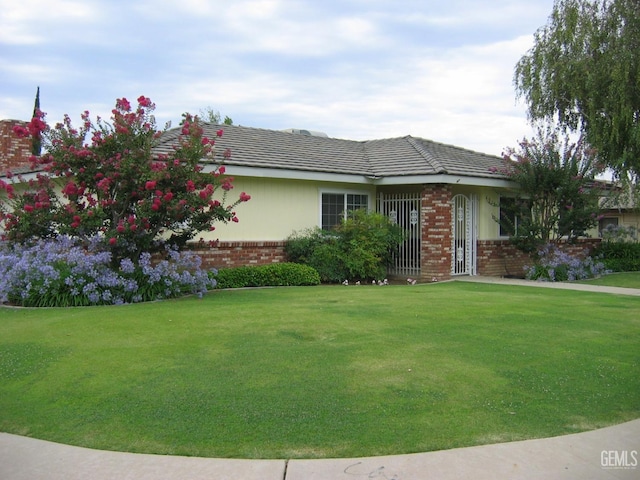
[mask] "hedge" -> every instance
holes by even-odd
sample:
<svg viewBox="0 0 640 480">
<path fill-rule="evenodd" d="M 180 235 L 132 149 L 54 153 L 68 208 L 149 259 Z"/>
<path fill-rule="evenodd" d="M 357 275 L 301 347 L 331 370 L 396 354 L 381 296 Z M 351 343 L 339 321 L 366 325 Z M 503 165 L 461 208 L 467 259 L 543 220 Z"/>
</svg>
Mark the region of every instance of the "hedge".
<svg viewBox="0 0 640 480">
<path fill-rule="evenodd" d="M 227 288 L 259 287 L 266 286 L 303 286 L 316 285 L 320 284 L 320 277 L 317 271 L 313 268 L 306 265 L 291 263 L 277 263 L 268 265 L 254 266 L 248 266 L 220 269 L 215 276 L 217 283 L 216 288 L 220 289 Z"/>
<path fill-rule="evenodd" d="M 632 271 L 640 271 L 640 243 L 632 242 L 603 242 L 595 248 L 592 255 L 600 257 L 607 269 L 617 272 Z"/>
</svg>

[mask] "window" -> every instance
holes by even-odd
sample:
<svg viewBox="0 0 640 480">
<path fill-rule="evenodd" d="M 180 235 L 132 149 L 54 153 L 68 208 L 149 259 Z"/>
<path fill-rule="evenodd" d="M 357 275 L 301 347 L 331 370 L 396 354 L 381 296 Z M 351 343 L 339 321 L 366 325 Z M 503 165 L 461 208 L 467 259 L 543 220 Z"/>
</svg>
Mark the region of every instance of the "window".
<svg viewBox="0 0 640 480">
<path fill-rule="evenodd" d="M 513 197 L 501 197 L 499 206 L 500 210 L 499 226 L 500 230 L 500 237 L 506 237 L 517 234 L 519 226 L 522 222 L 523 215 L 527 207 L 524 202 Z"/>
<path fill-rule="evenodd" d="M 598 226 L 600 237 L 604 236 L 603 235 L 603 232 L 607 230 L 607 229 L 612 230 L 614 230 L 618 225 L 618 218 L 616 217 L 604 217 L 599 220 L 599 226 Z"/>
<path fill-rule="evenodd" d="M 329 230 L 333 228 L 346 218 L 347 213 L 359 209 L 368 209 L 369 195 L 365 194 L 343 193 L 322 193 L 321 218 L 321 225 L 322 229 Z"/>
</svg>

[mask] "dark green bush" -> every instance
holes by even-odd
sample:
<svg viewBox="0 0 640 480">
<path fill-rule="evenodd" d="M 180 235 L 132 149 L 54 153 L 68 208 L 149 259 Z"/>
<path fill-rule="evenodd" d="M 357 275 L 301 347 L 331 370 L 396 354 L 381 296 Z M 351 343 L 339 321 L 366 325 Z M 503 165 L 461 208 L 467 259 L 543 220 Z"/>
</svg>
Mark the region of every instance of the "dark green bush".
<svg viewBox="0 0 640 480">
<path fill-rule="evenodd" d="M 386 274 L 386 268 L 403 236 L 401 228 L 391 223 L 387 217 L 377 213 L 369 213 L 363 210 L 357 210 L 350 213 L 349 218 L 332 231 L 324 231 L 319 228 L 308 229 L 290 236 L 287 240 L 285 251 L 290 261 L 310 265 L 319 272 L 322 282 L 339 283 L 345 280 L 360 280 L 383 279 Z"/>
<path fill-rule="evenodd" d="M 245 266 L 232 268 L 220 269 L 215 277 L 217 283 L 216 288 L 236 288 L 251 287 L 274 286 L 297 286 L 318 285 L 320 282 L 320 275 L 310 266 L 293 263 L 279 263 L 259 266 Z"/>
<path fill-rule="evenodd" d="M 640 243 L 635 242 L 615 241 L 603 241 L 593 250 L 592 255 L 599 257 L 605 265 L 607 269 L 617 272 L 632 271 L 640 271 Z"/>
</svg>

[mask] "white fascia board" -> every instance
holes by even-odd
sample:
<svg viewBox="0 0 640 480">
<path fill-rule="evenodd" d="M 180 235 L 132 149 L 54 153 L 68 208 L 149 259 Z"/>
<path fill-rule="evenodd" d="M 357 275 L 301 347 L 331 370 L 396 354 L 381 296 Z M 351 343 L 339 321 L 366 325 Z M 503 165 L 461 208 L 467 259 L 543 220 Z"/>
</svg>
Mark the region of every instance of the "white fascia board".
<svg viewBox="0 0 640 480">
<path fill-rule="evenodd" d="M 326 172 L 265 168 L 248 167 L 224 164 L 225 170 L 225 175 L 233 176 L 263 178 L 303 180 L 359 184 L 366 185 L 370 185 L 376 182 L 362 175 L 354 174 L 339 174 Z M 219 165 L 213 164 L 205 164 L 203 172 L 214 172 Z"/>
<path fill-rule="evenodd" d="M 0 175 L 0 179 L 5 179 L 4 181 L 9 184 L 13 183 L 17 184 L 26 183 L 32 180 L 36 181 L 38 179 L 38 175 L 43 174 L 50 175 L 44 171 L 36 171 L 32 172 L 20 173 L 13 174 L 10 180 L 5 174 Z M 61 178 L 58 176 L 52 176 L 52 178 Z"/>
<path fill-rule="evenodd" d="M 501 188 L 515 188 L 517 184 L 505 179 L 461 176 L 445 174 L 378 177 L 370 176 L 342 174 L 322 172 L 266 168 L 259 168 L 229 165 L 225 165 L 226 175 L 265 178 L 320 181 L 382 186 L 405 185 L 444 184 Z M 204 167 L 205 172 L 213 171 L 217 166 L 213 164 L 209 164 Z"/>
<path fill-rule="evenodd" d="M 473 177 L 445 174 L 438 174 L 434 175 L 422 175 L 400 176 L 383 177 L 375 180 L 374 184 L 378 186 L 382 186 L 428 184 L 444 184 L 503 188 L 514 188 L 518 187 L 515 183 L 505 179 L 478 177 Z"/>
</svg>

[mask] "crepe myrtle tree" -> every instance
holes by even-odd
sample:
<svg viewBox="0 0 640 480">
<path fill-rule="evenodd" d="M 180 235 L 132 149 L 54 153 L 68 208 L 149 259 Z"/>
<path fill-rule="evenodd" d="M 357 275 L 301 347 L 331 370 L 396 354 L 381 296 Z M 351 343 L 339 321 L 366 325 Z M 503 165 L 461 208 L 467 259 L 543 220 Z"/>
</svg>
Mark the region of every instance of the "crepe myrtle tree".
<svg viewBox="0 0 640 480">
<path fill-rule="evenodd" d="M 168 154 L 154 154 L 153 147 L 165 131 L 157 129 L 153 112 L 156 105 L 148 98 L 140 95 L 134 108 L 126 98 L 117 99 L 110 123 L 98 118 L 93 123 L 87 110 L 81 115 L 82 123 L 77 129 L 66 114 L 62 122 L 50 127 L 44 120 L 45 115 L 39 111 L 27 126 L 14 128 L 15 135 L 42 138 L 45 154 L 31 157 L 33 171 L 39 171 L 36 177 L 27 182 L 19 176 L 7 175 L 10 180 L 0 182 L 0 225 L 7 240 L 26 243 L 34 239 L 67 235 L 85 242 L 97 236 L 101 238 L 105 248 L 111 252 L 114 265 L 124 258 L 136 260 L 142 251 L 152 253 L 164 250 L 165 244 L 182 246 L 200 232 L 214 230 L 217 222 L 239 222 L 235 210 L 239 203 L 250 200 L 250 196 L 243 192 L 233 200 L 228 199 L 233 186 L 233 178 L 224 175 L 226 169 L 221 164 L 212 172 L 204 172 L 200 162 L 204 159 L 215 160 L 215 139 L 206 137 L 198 117 L 184 114 L 180 128 L 178 146 Z M 225 158 L 231 154 L 228 150 L 223 153 Z"/>
<path fill-rule="evenodd" d="M 533 140 L 523 139 L 517 148 L 508 148 L 504 154 L 505 166 L 501 172 L 517 185 L 508 208 L 502 210 L 500 218 L 496 219 L 510 235 L 511 242 L 518 248 L 527 253 L 534 253 L 543 245 L 557 243 L 562 240 L 572 242 L 596 225 L 598 220 L 599 200 L 603 192 L 595 177 L 604 169 L 595 159 L 595 152 L 587 147 L 583 141 L 572 142 L 566 137 L 562 138 L 557 132 L 541 129 Z"/>
</svg>

